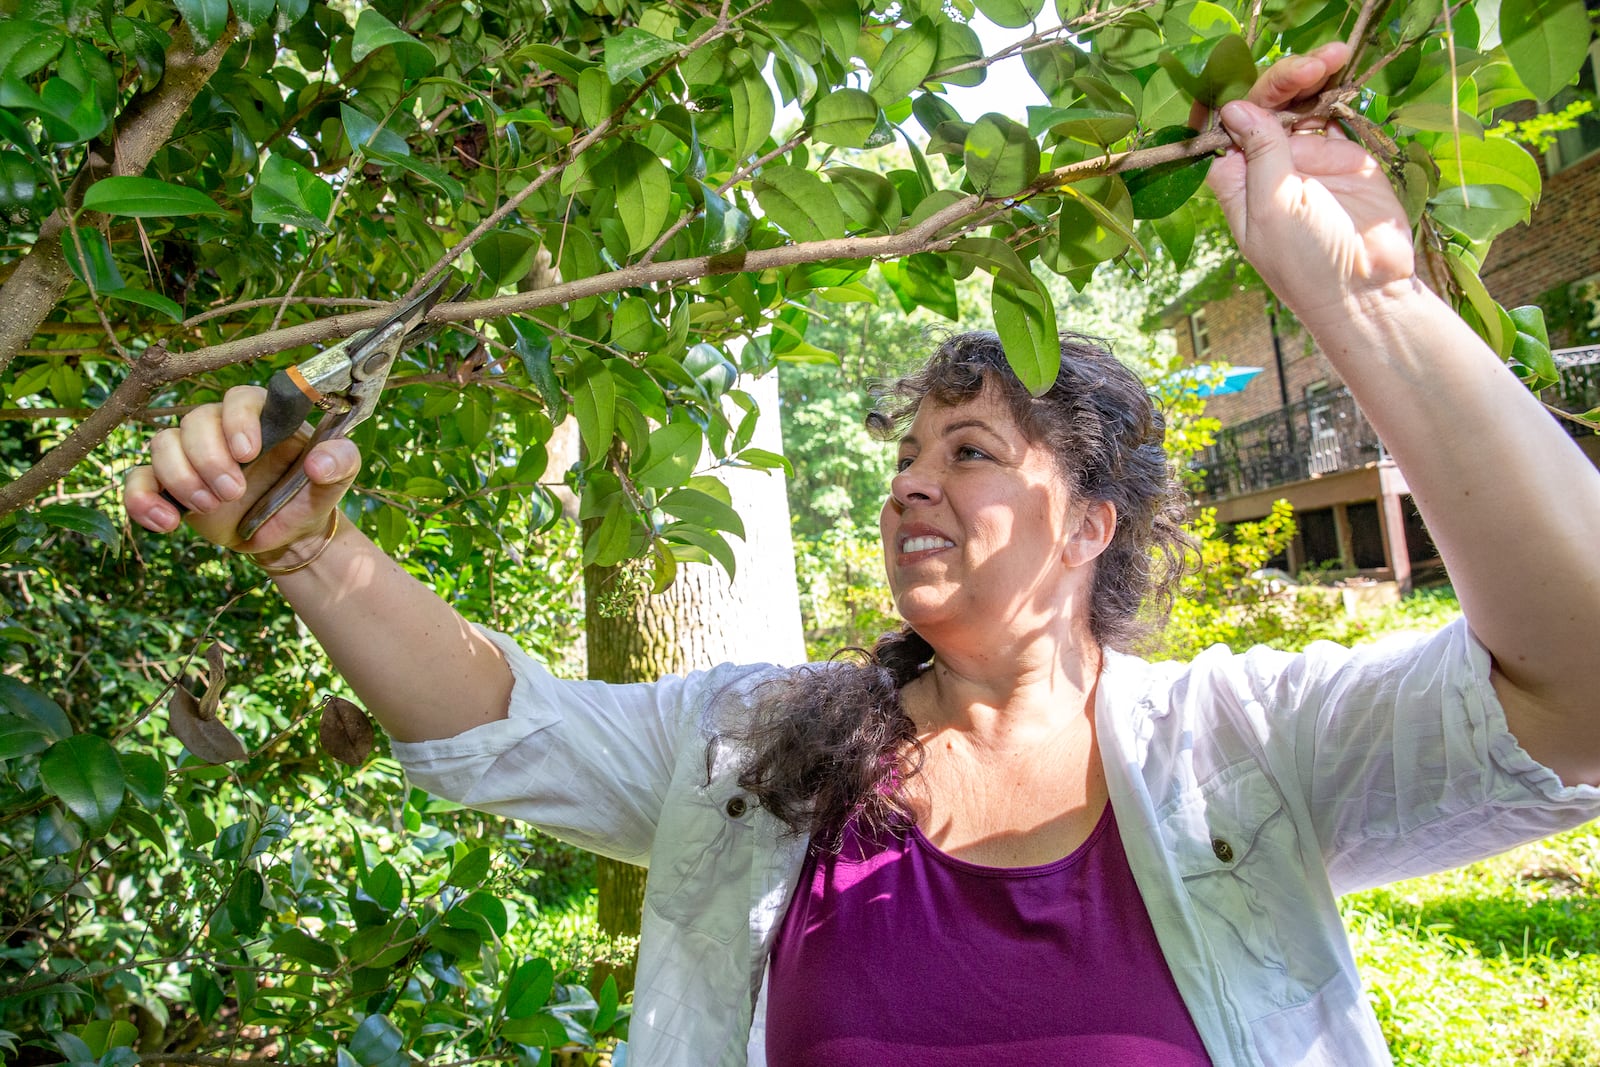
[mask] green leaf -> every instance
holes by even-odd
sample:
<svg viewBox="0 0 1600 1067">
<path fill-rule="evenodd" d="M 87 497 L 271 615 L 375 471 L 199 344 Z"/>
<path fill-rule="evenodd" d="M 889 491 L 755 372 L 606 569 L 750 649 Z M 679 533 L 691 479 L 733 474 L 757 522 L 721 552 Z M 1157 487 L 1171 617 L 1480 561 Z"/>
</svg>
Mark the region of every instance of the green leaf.
<svg viewBox="0 0 1600 1067">
<path fill-rule="evenodd" d="M 1500 31 L 1505 52 L 1525 86 L 1541 101 L 1549 99 L 1575 79 L 1587 58 L 1593 36 L 1583 0 L 1505 0 L 1500 7 Z"/>
<path fill-rule="evenodd" d="M 618 147 L 608 161 L 615 184 L 617 211 L 629 238 L 629 253 L 635 254 L 645 249 L 666 226 L 671 205 L 671 175 L 656 154 L 637 142 L 626 142 Z"/>
<path fill-rule="evenodd" d="M 196 1015 L 201 1022 L 208 1022 L 216 1013 L 223 1003 L 224 997 L 222 989 L 210 971 L 198 967 L 190 972 L 189 981 L 189 995 Z"/>
<path fill-rule="evenodd" d="M 522 233 L 499 230 L 485 234 L 471 248 L 474 260 L 492 287 L 497 289 L 526 277 L 533 265 L 539 246 L 533 236 Z"/>
<path fill-rule="evenodd" d="M 361 1067 L 405 1067 L 413 1062 L 406 1052 L 406 1036 L 384 1015 L 375 1013 L 367 1016 L 362 1020 L 352 1037 L 348 1047 L 349 1053 Z"/>
<path fill-rule="evenodd" d="M 996 275 L 991 293 L 994 322 L 1009 364 L 1030 393 L 1035 396 L 1043 395 L 1054 383 L 1059 373 L 1060 345 L 1054 306 L 1036 281 L 1030 286 L 1016 286 Z"/>
<path fill-rule="evenodd" d="M 76 815 L 87 824 L 92 834 L 102 836 L 108 831 L 122 802 L 125 786 L 123 771 L 115 749 L 103 738 L 90 734 L 78 734 L 56 742 L 40 758 L 39 775 L 46 792 L 57 797 Z"/>
<path fill-rule="evenodd" d="M 566 398 L 551 363 L 552 347 L 547 335 L 529 319 L 519 316 L 511 316 L 505 320 L 514 335 L 514 347 L 528 377 L 543 399 L 552 422 L 559 423 L 565 419 L 567 410 Z"/>
<path fill-rule="evenodd" d="M 702 226 L 701 252 L 707 254 L 717 254 L 729 251 L 744 244 L 750 233 L 753 223 L 748 215 L 725 200 L 710 186 L 697 180 L 703 199 L 704 216 Z"/>
<path fill-rule="evenodd" d="M 1039 175 L 1040 155 L 1038 145 L 1026 127 L 998 113 L 987 113 L 974 123 L 966 139 L 963 156 L 969 180 L 982 193 L 992 196 L 1010 196 L 1022 191 Z"/>
<path fill-rule="evenodd" d="M 685 420 L 668 424 L 650 433 L 646 450 L 633 463 L 632 478 L 637 486 L 664 490 L 682 484 L 692 473 L 702 451 L 703 438 L 701 430 L 693 423 Z"/>
<path fill-rule="evenodd" d="M 1113 144 L 1122 139 L 1138 125 L 1138 118 L 1131 109 L 1121 110 L 1087 107 L 1060 108 L 1029 106 L 1027 110 L 1029 131 L 1035 136 L 1048 132 L 1056 135 L 1103 146 Z"/>
<path fill-rule="evenodd" d="M 1030 25 L 1038 16 L 1044 7 L 1044 0 L 976 0 L 976 6 L 980 12 L 996 25 L 1007 28 L 1020 28 Z"/>
<path fill-rule="evenodd" d="M 156 757 L 142 753 L 124 753 L 119 756 L 127 789 L 145 808 L 154 810 L 160 806 L 164 796 L 166 773 L 163 763 Z"/>
<path fill-rule="evenodd" d="M 528 1018 L 538 1012 L 548 1002 L 554 987 L 554 968 L 548 960 L 539 958 L 525 961 L 517 966 L 506 983 L 505 1002 L 505 1014 L 507 1018 L 516 1019 Z"/>
<path fill-rule="evenodd" d="M 1430 202 L 1434 220 L 1478 243 L 1486 242 L 1512 226 L 1529 219 L 1530 205 L 1527 199 L 1515 191 L 1498 185 L 1443 186 Z"/>
<path fill-rule="evenodd" d="M 986 79 L 986 69 L 980 62 L 984 57 L 982 42 L 971 26 L 952 20 L 940 20 L 938 27 L 938 47 L 930 77 L 948 86 L 973 87 L 980 85 Z M 980 64 L 963 71 L 948 74 L 952 69 L 971 63 Z"/>
<path fill-rule="evenodd" d="M 617 493 L 611 496 L 598 526 L 584 538 L 583 565 L 606 567 L 615 565 L 627 557 L 633 529 L 632 513 L 623 494 Z"/>
<path fill-rule="evenodd" d="M 469 890 L 474 889 L 482 883 L 490 868 L 493 857 L 493 849 L 487 846 L 480 846 L 473 849 L 454 863 L 446 880 L 446 884 Z"/>
<path fill-rule="evenodd" d="M 663 511 L 679 519 L 705 529 L 726 531 L 740 537 L 745 537 L 745 529 L 741 518 L 731 506 L 719 499 L 697 489 L 684 487 L 676 489 L 662 497 L 659 505 Z"/>
<path fill-rule="evenodd" d="M 910 26 L 899 30 L 889 42 L 876 62 L 872 64 L 872 78 L 868 91 L 880 106 L 887 107 L 909 95 L 929 74 L 938 51 L 938 35 L 932 22 L 926 18 L 919 18 Z"/>
<path fill-rule="evenodd" d="M 877 101 L 869 94 L 861 90 L 847 87 L 838 89 L 817 100 L 811 125 L 813 137 L 817 142 L 851 148 L 863 148 L 877 124 L 880 110 Z"/>
<path fill-rule="evenodd" d="M 265 895 L 265 884 L 260 874 L 252 868 L 241 868 L 227 896 L 226 904 L 227 914 L 236 934 L 243 938 L 254 937 L 267 917 L 263 902 Z"/>
<path fill-rule="evenodd" d="M 1189 45 L 1161 53 L 1160 63 L 1179 86 L 1195 100 L 1211 108 L 1216 108 L 1229 101 L 1244 97 L 1255 82 L 1257 71 L 1250 48 L 1241 35 L 1230 35 Z"/>
<path fill-rule="evenodd" d="M 120 545 L 120 531 L 108 516 L 100 510 L 82 505 L 52 504 L 38 510 L 37 516 L 49 525 L 87 535 L 114 550 Z"/>
<path fill-rule="evenodd" d="M 124 287 L 103 291 L 102 295 L 109 299 L 119 300 L 139 305 L 158 312 L 174 323 L 181 323 L 184 318 L 183 310 L 176 302 L 165 296 L 142 289 Z"/>
<path fill-rule="evenodd" d="M 764 213 L 798 243 L 841 237 L 846 233 L 847 222 L 833 191 L 817 174 L 801 167 L 778 165 L 764 168 L 753 184 L 753 190 Z"/>
<path fill-rule="evenodd" d="M 347 137 L 353 148 L 364 151 L 376 150 L 390 157 L 409 155 L 410 149 L 405 140 L 392 130 L 349 104 L 340 103 L 341 122 Z"/>
<path fill-rule="evenodd" d="M 35 858 L 44 859 L 67 854 L 82 846 L 82 836 L 75 822 L 66 817 L 53 805 L 39 812 L 35 819 L 32 846 L 32 853 Z"/>
<path fill-rule="evenodd" d="M 385 911 L 391 912 L 397 909 L 404 900 L 404 884 L 397 870 L 388 860 L 384 860 L 370 869 L 361 880 L 362 888 L 370 899 Z"/>
<path fill-rule="evenodd" d="M 1516 331 L 1511 351 L 1511 360 L 1526 370 L 1530 387 L 1538 390 L 1558 384 L 1560 373 L 1551 353 L 1543 310 L 1537 306 L 1528 305 L 1512 309 L 1507 313 Z"/>
<path fill-rule="evenodd" d="M 600 360 L 591 355 L 583 354 L 576 358 L 568 384 L 573 398 L 573 406 L 578 419 L 580 435 L 585 448 L 584 465 L 594 465 L 604 460 L 610 448 L 615 422 L 615 385 L 609 373 Z"/>
<path fill-rule="evenodd" d="M 80 280 L 92 285 L 93 289 L 101 293 L 124 288 L 125 282 L 116 265 L 108 242 L 104 234 L 93 228 L 77 227 L 62 239 L 62 252 L 72 273 Z"/>
<path fill-rule="evenodd" d="M 68 38 L 59 27 L 23 19 L 11 19 L 6 24 L 6 30 L 0 37 L 0 78 L 24 78 L 43 68 L 56 58 Z"/>
<path fill-rule="evenodd" d="M 765 78 L 747 59 L 733 68 L 730 83 L 733 125 L 733 156 L 742 160 L 754 154 L 770 136 L 776 116 L 775 103 Z"/>
<path fill-rule="evenodd" d="M 1512 140 L 1502 137 L 1474 138 L 1442 139 L 1430 153 L 1440 169 L 1440 186 L 1473 185 L 1498 185 L 1514 191 L 1533 204 L 1537 204 L 1541 190 L 1541 178 L 1538 164 L 1523 146 Z"/>
<path fill-rule="evenodd" d="M 251 37 L 259 29 L 268 26 L 276 5 L 276 0 L 232 0 L 232 7 L 238 18 L 245 37 Z"/>
<path fill-rule="evenodd" d="M 857 231 L 892 233 L 899 228 L 903 214 L 899 193 L 893 184 L 881 174 L 861 168 L 842 166 L 830 168 L 824 172 L 846 217 L 848 226 Z"/>
<path fill-rule="evenodd" d="M 1063 202 L 1058 216 L 1055 255 L 1051 267 L 1061 273 L 1076 267 L 1087 266 L 1113 258 L 1138 241 L 1132 231 L 1133 213 L 1132 201 L 1120 179 L 1111 177 L 1080 182 L 1062 188 Z"/>
<path fill-rule="evenodd" d="M 1166 217 L 1152 219 L 1151 224 L 1171 258 L 1175 267 L 1181 270 L 1187 265 L 1198 233 L 1192 205 L 1186 204 Z"/>
<path fill-rule="evenodd" d="M 253 222 L 264 224 L 281 224 L 326 234 L 332 232 L 324 222 L 332 210 L 335 194 L 325 181 L 285 155 L 272 154 L 262 167 L 251 194 Z"/>
<path fill-rule="evenodd" d="M 1188 202 L 1204 183 L 1213 156 L 1207 155 L 1194 158 L 1182 159 L 1155 166 L 1123 172 L 1122 176 L 1131 199 L 1134 218 L 1152 219 L 1165 217 Z M 1155 134 L 1154 143 L 1160 145 L 1179 142 L 1195 136 L 1195 132 L 1187 127 L 1170 127 Z"/>
<path fill-rule="evenodd" d="M 733 386 L 737 378 L 738 370 L 718 348 L 703 341 L 692 346 L 683 355 L 681 365 L 705 393 L 708 399 L 717 399 Z"/>
<path fill-rule="evenodd" d="M 226 26 L 229 13 L 228 0 L 174 0 L 174 4 L 189 27 L 199 49 L 206 50 L 220 37 Z"/>
<path fill-rule="evenodd" d="M 613 83 L 619 83 L 636 72 L 682 50 L 681 45 L 634 27 L 627 27 L 607 37 L 604 44 L 604 61 L 606 77 Z"/>
<path fill-rule="evenodd" d="M 316 938 L 296 928 L 282 930 L 271 942 L 270 951 L 330 971 L 339 966 L 340 959 L 337 949 L 329 943 Z"/>
<path fill-rule="evenodd" d="M 737 561 L 725 538 L 719 533 L 688 523 L 673 523 L 662 531 L 662 536 L 674 545 L 673 554 L 675 560 L 686 562 L 708 562 L 715 560 L 731 578 L 735 576 Z M 690 546 L 686 552 L 679 546 Z"/>
<path fill-rule="evenodd" d="M 387 47 L 393 48 L 403 67 L 408 78 L 421 78 L 434 68 L 432 51 L 386 18 L 372 7 L 362 8 L 356 23 L 350 57 L 358 63 L 380 49 Z"/>
</svg>

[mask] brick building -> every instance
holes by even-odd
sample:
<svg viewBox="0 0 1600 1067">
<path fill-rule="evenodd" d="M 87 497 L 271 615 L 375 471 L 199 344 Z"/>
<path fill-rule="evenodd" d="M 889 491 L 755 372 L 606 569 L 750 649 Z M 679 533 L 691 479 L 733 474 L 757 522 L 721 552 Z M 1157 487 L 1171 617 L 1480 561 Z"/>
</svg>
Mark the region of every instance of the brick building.
<svg viewBox="0 0 1600 1067">
<path fill-rule="evenodd" d="M 1214 276 L 1162 313 L 1162 326 L 1173 329 L 1185 361 L 1217 361 L 1261 370 L 1242 390 L 1209 399 L 1206 411 L 1225 427 L 1198 463 L 1207 471 L 1200 502 L 1217 508 L 1219 521 L 1228 524 L 1264 517 L 1276 499 L 1287 499 L 1295 508 L 1299 532 L 1282 566 L 1295 573 L 1307 568 L 1395 581 L 1403 588 L 1439 569 L 1439 562 L 1404 481 L 1331 365 L 1294 320 L 1278 309 L 1259 285 L 1241 285 L 1228 276 Z M 1545 398 L 1567 410 L 1584 411 L 1600 405 L 1600 115 L 1591 115 L 1560 137 L 1555 148 L 1540 161 L 1545 177 L 1542 198 L 1529 223 L 1499 235 L 1481 274 L 1488 290 L 1505 307 L 1536 304 L 1544 309 L 1564 381 Z M 1600 60 L 1598 44 L 1579 84 L 1592 93 Z M 1585 450 L 1600 463 L 1600 438 L 1573 426 Z"/>
</svg>

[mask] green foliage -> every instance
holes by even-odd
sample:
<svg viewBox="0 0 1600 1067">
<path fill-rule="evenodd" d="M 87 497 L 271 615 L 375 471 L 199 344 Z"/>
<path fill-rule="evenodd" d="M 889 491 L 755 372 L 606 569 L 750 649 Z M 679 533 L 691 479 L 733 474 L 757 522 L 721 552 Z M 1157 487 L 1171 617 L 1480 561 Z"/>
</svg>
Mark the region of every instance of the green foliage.
<svg viewBox="0 0 1600 1067">
<path fill-rule="evenodd" d="M 1472 866 L 1347 897 L 1341 905 L 1368 991 L 1397 1064 L 1407 1067 L 1463 1067 L 1514 1061 L 1543 1067 L 1573 1067 L 1593 1063 L 1600 1054 L 1600 912 L 1595 903 L 1600 890 L 1600 830 L 1591 825 Z"/>
<path fill-rule="evenodd" d="M 553 919 L 591 876 L 583 854 L 542 838 L 520 837 L 498 821 L 402 788 L 398 768 L 383 750 L 353 770 L 319 751 L 315 715 L 322 694 L 342 688 L 281 601 L 246 564 L 187 541 L 139 536 L 121 545 L 82 507 L 58 503 L 27 516 L 0 585 L 0 645 L 21 676 L 0 675 L 0 840 L 11 860 L 0 886 L 0 1028 L 34 1049 L 76 1050 L 80 1040 L 105 1064 L 172 1050 L 220 1055 L 273 1044 L 282 1063 L 408 1063 L 410 1054 L 454 1058 L 596 1043 L 626 1031 L 613 986 L 585 989 L 590 964 L 617 950 L 593 941 L 553 942 Z M 572 648 L 580 621 L 571 605 L 579 552 L 575 533 L 563 526 L 516 565 L 507 550 L 484 553 L 475 566 L 446 570 L 450 532 L 426 528 L 408 561 L 472 614 L 512 631 L 531 649 Z M 242 760 L 212 767 L 189 755 L 166 728 L 168 679 L 192 687 L 194 653 L 207 634 L 225 636 L 228 689 L 219 711 L 249 752 Z M 560 948 L 543 984 L 518 983 L 516 976 Z"/>
<path fill-rule="evenodd" d="M 331 763 L 312 741 L 311 711 L 339 685 L 245 566 L 188 543 L 123 537 L 113 482 L 144 409 L 203 402 L 306 353 L 289 340 L 332 339 L 345 327 L 317 321 L 353 301 L 394 298 L 453 256 L 475 316 L 401 359 L 377 415 L 356 433 L 368 465 L 346 514 L 444 595 L 535 647 L 570 648 L 570 576 L 581 563 L 635 560 L 641 582 L 661 583 L 684 561 L 727 560 L 739 523 L 704 473 L 715 464 L 778 467 L 784 460 L 750 447 L 754 408 L 737 375 L 827 359 L 818 309 L 866 299 L 971 322 L 988 306 L 1032 387 L 1053 378 L 1052 323 L 1106 334 L 1080 291 L 1115 262 L 1159 278 L 1204 256 L 1206 206 L 1195 163 L 1155 172 L 1122 155 L 1167 142 L 1193 102 L 1237 95 L 1264 58 L 1346 33 L 1356 4 L 1204 4 L 1075 12 L 1061 29 L 1032 33 L 1042 0 L 984 0 L 978 8 L 1029 41 L 1024 63 L 1051 103 L 1040 115 L 965 121 L 940 95 L 986 71 L 962 4 L 732 3 L 724 11 L 630 1 L 332 4 L 315 0 L 156 0 L 91 8 L 78 0 L 20 0 L 0 33 L 1 386 L 10 418 L 0 420 L 3 687 L 0 691 L 0 834 L 12 859 L 0 891 L 0 1027 L 44 1054 L 127 1063 L 122 1049 L 219 1054 L 274 1044 L 282 1062 L 391 1063 L 407 1057 L 500 1055 L 611 1029 L 613 1003 L 573 988 L 526 953 L 516 865 L 500 851 L 472 888 L 492 833 L 484 821 L 401 792 L 382 754 L 353 772 Z M 1535 198 L 1523 163 L 1455 141 L 1507 105 L 1565 81 L 1590 32 L 1578 0 L 1525 4 L 1493 39 L 1488 1 L 1443 21 L 1409 15 L 1376 22 L 1366 60 L 1396 56 L 1349 104 L 1400 150 L 1383 160 L 1447 255 L 1464 315 L 1536 386 L 1545 374 L 1540 323 L 1496 308 L 1475 277 L 1491 239 Z M 249 754 L 221 768 L 201 764 L 164 731 L 170 679 L 192 688 L 190 661 L 209 639 L 226 645 L 224 717 Z M 815 481 L 837 488 L 812 530 L 840 529 L 820 555 L 849 560 L 887 481 L 853 443 L 816 463 Z M 547 443 L 570 415 L 585 448 L 570 470 L 552 470 Z M 817 433 L 852 403 L 804 376 Z M 587 543 L 557 525 L 559 485 L 576 490 Z M 898 346 L 872 373 L 922 348 L 900 331 L 874 330 Z M 793 136 L 775 131 L 780 101 L 801 111 Z"/>
</svg>

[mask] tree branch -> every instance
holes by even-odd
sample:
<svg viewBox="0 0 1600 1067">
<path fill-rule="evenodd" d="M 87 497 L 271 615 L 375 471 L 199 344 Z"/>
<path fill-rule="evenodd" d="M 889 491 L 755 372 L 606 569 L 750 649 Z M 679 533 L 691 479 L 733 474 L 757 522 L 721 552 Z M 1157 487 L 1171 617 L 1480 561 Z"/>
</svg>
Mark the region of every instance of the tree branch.
<svg viewBox="0 0 1600 1067">
<path fill-rule="evenodd" d="M 997 210 L 1087 178 L 1213 154 L 1231 143 L 1223 130 L 1215 129 L 1187 141 L 1118 153 L 1074 163 L 1046 173 L 1012 197 L 969 194 L 902 233 L 867 238 L 849 237 L 629 266 L 614 271 L 521 293 L 438 305 L 427 315 L 430 322 L 459 322 L 495 318 L 625 290 L 718 275 L 767 270 L 837 259 L 882 259 L 947 249 L 960 234 L 984 221 Z M 157 387 L 183 378 L 376 327 L 388 317 L 389 309 L 385 307 L 317 320 L 172 355 L 158 345 L 147 351 L 103 405 L 13 483 L 0 488 L 0 518 L 27 503 L 68 472 L 124 420 L 143 407 Z M 1278 113 L 1286 127 L 1314 112 L 1324 114 L 1355 89 L 1342 87 L 1323 93 L 1312 109 Z"/>
<path fill-rule="evenodd" d="M 108 162 L 98 145 L 92 146 L 85 162 L 67 192 L 67 203 L 54 211 L 41 225 L 38 238 L 0 289 L 0 372 L 4 371 L 71 286 L 73 277 L 63 252 L 62 239 L 87 187 L 102 176 L 140 176 L 219 66 L 236 34 L 236 22 L 230 18 L 227 28 L 209 50 L 198 54 L 188 26 L 181 21 L 174 27 L 162 77 L 155 89 L 131 102 L 119 118 Z M 109 225 L 109 216 L 87 211 L 77 216 L 77 224 L 92 226 L 104 231 Z"/>
</svg>

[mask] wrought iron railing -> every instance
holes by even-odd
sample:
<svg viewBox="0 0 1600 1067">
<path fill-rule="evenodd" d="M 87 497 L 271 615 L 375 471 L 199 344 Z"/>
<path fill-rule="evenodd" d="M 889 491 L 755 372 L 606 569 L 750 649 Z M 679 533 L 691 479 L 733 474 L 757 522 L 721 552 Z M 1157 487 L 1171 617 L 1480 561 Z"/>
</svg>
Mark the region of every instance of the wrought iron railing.
<svg viewBox="0 0 1600 1067">
<path fill-rule="evenodd" d="M 1546 401 L 1565 411 L 1581 413 L 1600 408 L 1600 345 L 1589 345 L 1583 347 L 1558 350 L 1553 353 L 1560 375 L 1560 381 L 1543 395 Z M 1562 420 L 1562 424 L 1572 436 L 1583 437 L 1591 435 L 1595 431 L 1570 420 Z"/>
<path fill-rule="evenodd" d="M 1291 406 L 1219 431 L 1214 444 L 1200 453 L 1193 465 L 1203 474 L 1199 497 L 1204 503 L 1271 489 L 1310 478 L 1360 468 L 1381 458 L 1382 444 L 1346 389 L 1340 388 L 1316 395 Z M 1568 411 L 1585 411 L 1600 408 L 1600 346 L 1593 345 L 1554 352 L 1561 382 L 1545 393 L 1546 400 Z M 1561 422 L 1575 436 L 1595 432 L 1568 420 Z"/>
<path fill-rule="evenodd" d="M 1382 444 L 1346 389 L 1323 392 L 1293 405 L 1220 431 L 1213 445 L 1201 452 L 1194 464 L 1202 473 L 1200 496 L 1203 501 L 1224 499 L 1269 489 L 1306 479 L 1364 467 L 1381 456 Z"/>
</svg>

